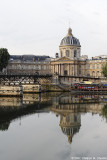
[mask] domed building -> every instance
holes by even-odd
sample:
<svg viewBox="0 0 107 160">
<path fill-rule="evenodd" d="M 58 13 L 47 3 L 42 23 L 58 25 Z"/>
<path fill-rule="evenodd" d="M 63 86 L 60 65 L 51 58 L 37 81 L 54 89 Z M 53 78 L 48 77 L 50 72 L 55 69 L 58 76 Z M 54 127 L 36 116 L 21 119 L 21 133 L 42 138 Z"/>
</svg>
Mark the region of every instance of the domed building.
<svg viewBox="0 0 107 160">
<path fill-rule="evenodd" d="M 51 68 L 52 72 L 54 75 L 65 76 L 73 76 L 69 80 L 70 83 L 74 81 L 78 81 L 80 80 L 76 77 L 84 76 L 85 75 L 86 61 L 82 59 L 81 58 L 81 46 L 79 40 L 80 39 L 75 38 L 72 33 L 72 29 L 70 28 L 69 27 L 67 35 L 62 39 L 60 44 L 59 47 L 59 57 L 57 52 L 56 57 L 55 59 L 51 61 Z"/>
<path fill-rule="evenodd" d="M 71 27 L 70 29 L 69 27 L 67 36 L 62 39 L 59 47 L 60 53 L 59 52 L 59 57 L 64 57 L 64 56 L 74 59 L 79 59 L 80 58 L 81 46 L 79 40 L 73 36 L 72 31 Z"/>
<path fill-rule="evenodd" d="M 71 144 L 73 136 L 77 133 L 79 132 L 81 125 L 81 116 L 80 109 L 79 105 L 75 104 L 74 106 L 74 103 L 71 101 L 69 102 L 65 100 L 65 99 L 69 98 L 65 96 L 65 94 L 63 95 L 58 99 L 56 101 L 52 107 L 51 106 L 51 111 L 55 113 L 56 113 L 57 117 L 59 114 L 60 118 L 60 122 L 59 126 L 61 127 L 61 131 L 67 136 L 69 144 L 70 142 Z M 70 95 L 69 99 L 71 97 Z"/>
<path fill-rule="evenodd" d="M 79 132 L 81 124 L 81 117 L 80 113 L 70 113 L 68 114 L 67 112 L 67 115 L 64 111 L 64 114 L 60 114 L 60 126 L 62 131 L 68 138 L 68 142 L 71 143 L 72 141 L 73 136 L 77 133 Z"/>
</svg>

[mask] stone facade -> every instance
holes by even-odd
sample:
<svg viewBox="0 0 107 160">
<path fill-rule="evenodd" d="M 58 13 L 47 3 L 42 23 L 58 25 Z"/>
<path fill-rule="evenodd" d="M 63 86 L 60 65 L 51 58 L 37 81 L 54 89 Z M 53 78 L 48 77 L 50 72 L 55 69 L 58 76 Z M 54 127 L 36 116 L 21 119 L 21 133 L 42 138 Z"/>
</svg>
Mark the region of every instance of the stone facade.
<svg viewBox="0 0 107 160">
<path fill-rule="evenodd" d="M 35 59 L 35 56 L 27 55 L 29 56 L 21 56 L 18 58 L 14 56 L 10 60 L 6 70 L 7 74 L 40 74 L 38 75 L 43 74 L 41 75 L 51 74 L 50 59 L 49 57 L 39 56 L 39 59 Z"/>
<path fill-rule="evenodd" d="M 57 55 L 56 58 L 51 60 L 51 70 L 54 75 L 69 76 L 75 76 L 75 78 L 79 76 L 84 77 L 103 77 L 102 71 L 102 67 L 107 61 L 107 55 L 103 56 L 100 56 L 92 57 L 92 59 L 88 59 L 88 56 L 86 55 L 82 55 L 81 57 L 81 46 L 79 40 L 73 36 L 72 31 L 69 27 L 67 36 L 64 37 L 61 41 L 59 48 L 59 57 L 57 53 Z"/>
<path fill-rule="evenodd" d="M 105 65 L 107 61 L 107 56 L 102 57 L 104 56 L 101 56 L 97 57 L 92 57 L 92 59 L 88 60 L 87 59 L 86 66 L 86 70 L 87 76 L 96 77 L 103 77 L 102 70 L 103 65 Z"/>
<path fill-rule="evenodd" d="M 86 61 L 81 59 L 80 60 L 81 52 L 81 46 L 79 40 L 73 36 L 72 31 L 69 27 L 67 36 L 62 39 L 59 47 L 59 58 L 57 58 L 51 61 L 51 69 L 53 74 L 56 74 L 64 76 L 83 76 L 85 75 L 86 65 Z"/>
<path fill-rule="evenodd" d="M 56 53 L 56 58 L 51 58 L 48 56 L 44 56 L 24 55 L 11 55 L 10 58 L 9 63 L 6 69 L 3 70 L 4 73 L 9 74 L 40 74 L 44 75 L 49 74 L 63 76 L 73 76 L 74 80 L 70 81 L 70 83 L 74 81 L 80 81 L 79 77 L 103 77 L 102 72 L 102 66 L 106 63 L 107 59 L 107 55 L 93 57 L 90 59 L 89 60 L 87 55 L 82 55 L 81 57 L 81 46 L 79 40 L 73 36 L 71 28 L 69 28 L 68 31 L 67 35 L 62 39 L 60 44 L 59 47 L 59 53 L 60 54 Z"/>
<path fill-rule="evenodd" d="M 24 62 L 16 61 L 18 62 L 12 61 L 14 62 L 9 62 L 9 65 L 7 67 L 7 73 L 10 74 L 40 74 L 38 75 L 43 74 L 41 75 L 45 74 L 49 74 L 51 73 L 50 68 L 50 63 L 48 62 Z"/>
<path fill-rule="evenodd" d="M 51 69 L 53 74 L 57 74 L 63 76 L 81 76 L 85 75 L 86 65 L 86 61 L 80 60 L 74 60 L 70 58 L 66 57 L 64 57 L 51 61 Z"/>
</svg>

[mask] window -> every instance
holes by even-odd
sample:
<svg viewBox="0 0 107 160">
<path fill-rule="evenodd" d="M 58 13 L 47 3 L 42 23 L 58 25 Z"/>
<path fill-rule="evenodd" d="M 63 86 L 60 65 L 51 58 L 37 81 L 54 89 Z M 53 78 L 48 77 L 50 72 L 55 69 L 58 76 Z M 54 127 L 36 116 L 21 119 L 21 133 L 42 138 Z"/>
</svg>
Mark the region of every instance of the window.
<svg viewBox="0 0 107 160">
<path fill-rule="evenodd" d="M 92 68 L 95 69 L 95 65 L 93 63 Z"/>
<path fill-rule="evenodd" d="M 69 57 L 69 50 L 66 50 L 66 56 Z"/>
<path fill-rule="evenodd" d="M 61 57 L 63 57 L 63 54 L 61 50 Z"/>
<path fill-rule="evenodd" d="M 74 68 L 72 66 L 72 74 L 73 76 L 73 72 Z"/>
<path fill-rule="evenodd" d="M 46 65 L 42 65 L 44 66 L 44 70 L 46 70 Z"/>
<path fill-rule="evenodd" d="M 70 117 L 68 115 L 66 118 L 66 122 L 69 122 L 70 121 Z"/>
<path fill-rule="evenodd" d="M 95 72 L 93 70 L 92 75 L 93 76 L 95 76 Z"/>
<path fill-rule="evenodd" d="M 88 64 L 87 69 L 90 69 L 90 64 Z"/>
<path fill-rule="evenodd" d="M 97 77 L 99 77 L 99 71 L 97 71 Z"/>
<path fill-rule="evenodd" d="M 44 70 L 44 65 L 41 65 L 41 70 Z"/>
<path fill-rule="evenodd" d="M 78 116 L 74 115 L 74 122 L 77 122 L 77 117 Z"/>
<path fill-rule="evenodd" d="M 68 75 L 67 74 L 67 70 L 64 70 L 64 76 Z"/>
<path fill-rule="evenodd" d="M 77 57 L 77 52 L 78 51 L 74 50 L 74 58 Z"/>
<path fill-rule="evenodd" d="M 81 74 L 81 69 L 79 69 L 79 74 Z"/>
<path fill-rule="evenodd" d="M 46 67 L 47 71 L 49 68 L 48 64 Z"/>
<path fill-rule="evenodd" d="M 90 72 L 88 70 L 87 76 L 90 76 Z"/>
<path fill-rule="evenodd" d="M 99 69 L 99 64 L 97 64 L 97 69 Z"/>
<path fill-rule="evenodd" d="M 38 70 L 39 68 L 39 66 L 37 65 L 35 65 L 35 69 Z"/>
</svg>

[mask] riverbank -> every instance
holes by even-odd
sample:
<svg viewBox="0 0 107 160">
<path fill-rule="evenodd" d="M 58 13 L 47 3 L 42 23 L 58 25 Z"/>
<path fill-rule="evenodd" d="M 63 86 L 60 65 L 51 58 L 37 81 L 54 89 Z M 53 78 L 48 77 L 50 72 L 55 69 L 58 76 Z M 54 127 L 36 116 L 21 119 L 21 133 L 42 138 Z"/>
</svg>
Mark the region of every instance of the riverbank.
<svg viewBox="0 0 107 160">
<path fill-rule="evenodd" d="M 105 95 L 107 94 L 107 90 L 100 90 L 102 89 L 96 90 L 80 90 L 72 88 L 71 87 L 70 85 L 65 85 L 50 83 L 52 84 L 41 84 L 43 85 L 35 84 L 31 84 L 15 85 L 0 85 L 0 96 L 7 96 L 22 97 L 24 93 L 25 94 L 29 93 L 33 94 L 31 93 L 37 94 L 35 93 L 54 92 L 71 92 L 71 94 L 105 94 Z"/>
</svg>

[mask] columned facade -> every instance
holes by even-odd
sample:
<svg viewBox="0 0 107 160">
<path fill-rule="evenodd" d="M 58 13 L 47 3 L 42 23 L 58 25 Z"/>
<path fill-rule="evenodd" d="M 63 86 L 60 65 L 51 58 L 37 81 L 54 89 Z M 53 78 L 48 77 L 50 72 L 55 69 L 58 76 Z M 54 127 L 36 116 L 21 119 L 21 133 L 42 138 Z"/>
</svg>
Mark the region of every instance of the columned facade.
<svg viewBox="0 0 107 160">
<path fill-rule="evenodd" d="M 53 74 L 64 76 L 76 76 L 85 75 L 85 68 L 86 62 L 84 61 L 73 60 L 67 57 L 64 57 L 60 58 L 54 61 L 51 61 L 51 70 Z M 82 67 L 82 72 L 81 70 Z"/>
<path fill-rule="evenodd" d="M 63 76 L 81 76 L 86 74 L 85 69 L 86 69 L 85 65 L 86 67 L 86 62 L 85 60 L 81 60 L 80 58 L 81 54 L 81 46 L 79 40 L 73 36 L 71 28 L 70 29 L 69 27 L 67 36 L 62 39 L 59 47 L 59 58 L 57 58 L 51 61 L 51 70 L 53 74 L 55 74 Z"/>
</svg>

